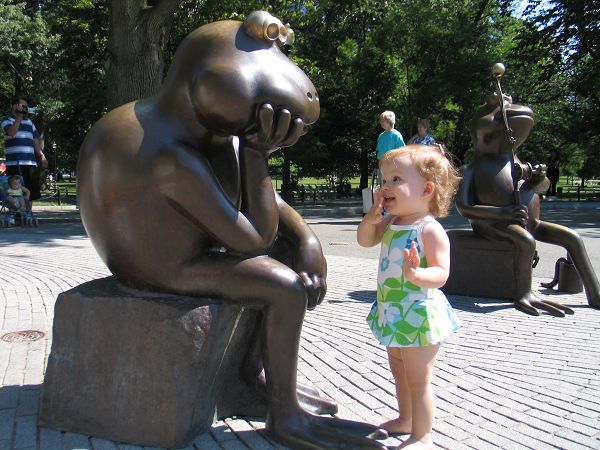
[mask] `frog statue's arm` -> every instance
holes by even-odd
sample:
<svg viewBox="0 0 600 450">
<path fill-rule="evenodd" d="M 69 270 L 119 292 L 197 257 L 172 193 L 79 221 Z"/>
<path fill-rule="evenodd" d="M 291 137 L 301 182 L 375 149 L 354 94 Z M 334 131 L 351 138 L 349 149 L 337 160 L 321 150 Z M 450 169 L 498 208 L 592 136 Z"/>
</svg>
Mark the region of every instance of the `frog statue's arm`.
<svg viewBox="0 0 600 450">
<path fill-rule="evenodd" d="M 293 118 L 289 110 L 285 108 L 276 110 L 269 104 L 263 104 L 258 108 L 256 124 L 247 132 L 239 136 L 239 169 L 242 183 L 242 214 L 252 223 L 256 230 L 270 246 L 276 236 L 271 233 L 277 233 L 280 240 L 284 241 L 289 254 L 280 257 L 291 259 L 288 264 L 300 277 L 307 288 L 308 302 L 308 309 L 313 309 L 322 302 L 326 292 L 326 281 L 327 265 L 318 239 L 299 214 L 291 207 L 274 191 L 268 171 L 267 160 L 268 155 L 278 148 L 293 145 L 306 130 L 306 125 L 299 117 Z M 229 139 L 233 144 L 232 151 L 238 153 L 236 139 Z"/>
<path fill-rule="evenodd" d="M 292 264 L 292 268 L 302 279 L 307 289 L 308 301 L 307 309 L 313 309 L 321 303 L 326 293 L 327 285 L 326 286 L 327 264 L 319 240 L 300 215 L 283 200 L 280 196 L 276 194 L 280 222 L 279 228 L 280 237 L 287 240 L 291 244 L 294 255 Z"/>
<path fill-rule="evenodd" d="M 474 199 L 473 190 L 473 170 L 471 166 L 464 166 L 458 192 L 455 201 L 457 209 L 462 216 L 470 220 L 481 220 L 494 221 L 501 220 L 508 221 L 512 220 L 524 226 L 525 228 L 528 219 L 527 208 L 521 204 L 517 205 L 497 206 L 476 204 Z"/>
<path fill-rule="evenodd" d="M 265 157 L 276 149 L 293 145 L 306 130 L 305 123 L 299 118 L 292 119 L 290 112 L 286 108 L 275 111 L 270 104 L 264 104 L 259 109 L 256 129 L 241 137 L 242 149 L 240 155 L 244 194 L 242 203 L 247 214 L 252 214 L 256 221 L 273 220 L 273 215 L 278 215 L 279 225 L 272 228 L 278 231 L 280 239 L 285 240 L 293 255 L 290 265 L 303 281 L 307 289 L 308 301 L 308 309 L 313 309 L 322 302 L 326 292 L 326 283 L 327 265 L 318 239 L 299 214 L 282 199 L 272 188 Z M 271 202 L 273 194 L 277 207 L 267 211 L 262 205 L 266 202 Z M 261 186 L 262 194 L 257 195 L 256 185 Z M 261 219 L 256 213 L 256 209 L 267 217 Z"/>
</svg>

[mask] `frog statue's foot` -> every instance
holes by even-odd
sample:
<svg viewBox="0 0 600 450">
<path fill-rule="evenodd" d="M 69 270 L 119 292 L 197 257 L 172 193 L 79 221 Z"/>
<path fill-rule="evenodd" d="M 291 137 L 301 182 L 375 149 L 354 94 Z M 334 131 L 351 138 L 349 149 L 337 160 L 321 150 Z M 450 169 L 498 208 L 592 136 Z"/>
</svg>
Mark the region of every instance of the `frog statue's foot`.
<svg viewBox="0 0 600 450">
<path fill-rule="evenodd" d="M 384 439 L 388 437 L 386 432 L 379 429 L 375 426 L 359 422 L 334 418 L 317 416 L 300 409 L 295 409 L 284 414 L 280 412 L 267 417 L 266 430 L 270 436 L 278 442 L 294 449 L 305 450 L 331 449 L 382 450 L 388 448 L 374 439 Z"/>
<path fill-rule="evenodd" d="M 322 396 L 318 390 L 306 385 L 298 384 L 296 390 L 298 401 L 301 407 L 314 414 L 328 414 L 332 415 L 338 413 L 338 406 L 335 401 L 327 397 Z M 365 423 L 350 421 L 343 421 L 336 422 L 338 427 L 342 427 L 346 432 L 361 436 L 367 436 L 372 439 L 387 439 L 388 433 L 380 427 Z"/>
<path fill-rule="evenodd" d="M 318 414 L 328 414 L 332 415 L 338 413 L 338 406 L 336 402 L 328 397 L 321 396 L 321 394 L 316 388 L 301 384 L 297 384 L 296 392 L 298 403 L 301 409 L 300 415 L 305 414 L 309 417 L 317 417 Z M 330 418 L 323 418 L 328 420 L 327 425 L 335 429 L 337 434 L 342 432 L 346 435 L 354 435 L 354 437 L 361 438 L 359 441 L 365 443 L 365 438 L 379 440 L 388 438 L 388 433 L 377 426 L 366 423 Z M 264 369 L 260 373 L 253 384 L 255 391 L 266 400 L 266 383 Z M 280 420 L 276 419 L 268 422 L 279 424 Z M 328 448 L 330 447 L 298 447 L 296 448 Z M 385 448 L 385 447 L 359 447 L 355 448 Z M 340 447 L 343 448 L 354 448 L 356 447 Z"/>
<path fill-rule="evenodd" d="M 514 302 L 517 309 L 528 314 L 538 316 L 540 315 L 540 309 L 546 311 L 547 313 L 556 317 L 563 317 L 567 314 L 574 314 L 574 312 L 571 308 L 549 300 L 540 300 L 533 292 L 529 291 L 522 297 Z"/>
<path fill-rule="evenodd" d="M 338 406 L 335 401 L 327 397 L 322 396 L 318 390 L 312 387 L 298 383 L 296 390 L 297 399 L 302 408 L 314 414 L 328 414 L 332 415 L 338 413 Z M 267 396 L 266 391 L 266 382 L 264 369 L 256 376 L 247 376 L 247 381 L 248 385 L 258 396 L 266 401 Z"/>
</svg>

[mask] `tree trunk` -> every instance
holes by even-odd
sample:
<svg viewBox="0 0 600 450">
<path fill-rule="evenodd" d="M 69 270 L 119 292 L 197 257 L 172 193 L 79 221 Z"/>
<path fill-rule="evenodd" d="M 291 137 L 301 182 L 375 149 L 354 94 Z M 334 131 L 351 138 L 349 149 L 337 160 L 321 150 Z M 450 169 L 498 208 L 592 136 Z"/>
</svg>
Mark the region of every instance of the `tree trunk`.
<svg viewBox="0 0 600 450">
<path fill-rule="evenodd" d="M 107 85 L 107 105 L 110 110 L 127 102 L 147 97 L 155 93 L 162 83 L 164 75 L 164 61 L 163 52 L 171 26 L 174 12 L 183 0 L 161 0 L 152 2 L 153 6 L 149 6 L 147 0 L 108 0 L 110 20 L 109 29 Z"/>
<path fill-rule="evenodd" d="M 360 189 L 370 186 L 371 174 L 369 167 L 369 152 L 370 148 L 365 146 L 361 149 L 360 158 L 360 173 L 361 173 L 359 185 Z"/>
</svg>

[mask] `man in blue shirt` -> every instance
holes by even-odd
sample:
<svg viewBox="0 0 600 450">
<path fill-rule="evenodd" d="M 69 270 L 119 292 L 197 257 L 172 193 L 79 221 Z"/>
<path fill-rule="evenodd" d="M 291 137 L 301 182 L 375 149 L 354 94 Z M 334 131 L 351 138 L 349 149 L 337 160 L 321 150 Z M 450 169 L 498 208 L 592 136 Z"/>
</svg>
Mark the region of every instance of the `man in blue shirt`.
<svg viewBox="0 0 600 450">
<path fill-rule="evenodd" d="M 16 98 L 12 103 L 12 112 L 2 120 L 1 124 L 5 139 L 6 173 L 8 176 L 15 175 L 21 175 L 24 181 L 24 185 L 31 191 L 30 199 L 33 200 L 40 198 L 40 187 L 36 156 L 39 160 L 40 164 L 43 168 L 47 168 L 47 161 L 40 145 L 38 132 L 33 122 L 29 119 L 27 114 L 28 104 L 26 100 L 22 98 Z"/>
</svg>

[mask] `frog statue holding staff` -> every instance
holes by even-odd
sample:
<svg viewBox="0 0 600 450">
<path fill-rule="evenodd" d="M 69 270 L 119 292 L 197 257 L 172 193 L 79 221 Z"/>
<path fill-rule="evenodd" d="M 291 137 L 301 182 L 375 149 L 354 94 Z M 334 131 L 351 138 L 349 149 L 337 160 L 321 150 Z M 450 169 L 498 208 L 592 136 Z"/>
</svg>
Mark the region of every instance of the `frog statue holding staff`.
<svg viewBox="0 0 600 450">
<path fill-rule="evenodd" d="M 510 242 L 514 248 L 513 259 L 513 278 L 516 291 L 513 300 L 516 307 L 529 314 L 540 315 L 540 308 L 555 316 L 562 316 L 573 313 L 572 309 L 555 302 L 540 299 L 531 291 L 532 269 L 537 241 L 558 245 L 566 249 L 583 284 L 589 305 L 600 309 L 600 286 L 581 238 L 574 230 L 561 225 L 540 220 L 540 202 L 539 193 L 545 191 L 549 183 L 545 175 L 545 166 L 523 163 L 515 152 L 528 136 L 534 124 L 533 110 L 525 106 L 514 104 L 510 96 L 502 93 L 500 80 L 506 68 L 501 64 L 496 64 L 492 70 L 496 85 L 496 92 L 488 97 L 485 104 L 478 109 L 471 124 L 471 135 L 475 151 L 474 160 L 463 168 L 463 175 L 456 200 L 458 212 L 469 220 L 475 234 L 490 240 Z"/>
</svg>

